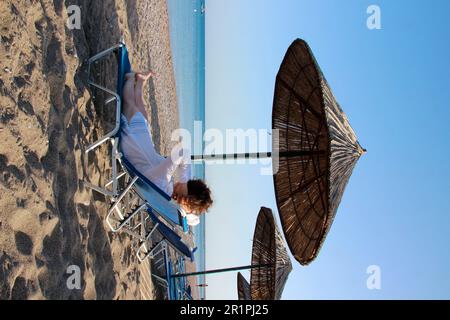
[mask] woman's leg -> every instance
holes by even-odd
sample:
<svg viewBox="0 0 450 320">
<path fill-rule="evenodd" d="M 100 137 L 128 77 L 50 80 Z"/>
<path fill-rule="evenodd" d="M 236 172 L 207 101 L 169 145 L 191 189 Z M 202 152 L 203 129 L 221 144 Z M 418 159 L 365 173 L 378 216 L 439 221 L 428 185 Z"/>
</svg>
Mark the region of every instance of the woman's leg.
<svg viewBox="0 0 450 320">
<path fill-rule="evenodd" d="M 124 114 L 128 121 L 129 122 L 133 116 L 138 110 L 136 106 L 135 97 L 135 73 L 128 73 L 125 77 L 126 81 L 123 90 L 123 98 L 124 100 L 122 113 Z"/>
<path fill-rule="evenodd" d="M 138 110 L 142 113 L 144 117 L 148 120 L 148 117 L 146 109 L 146 104 L 143 95 L 143 91 L 147 80 L 154 74 L 150 71 L 146 73 L 136 73 L 135 97 L 135 104 Z"/>
</svg>

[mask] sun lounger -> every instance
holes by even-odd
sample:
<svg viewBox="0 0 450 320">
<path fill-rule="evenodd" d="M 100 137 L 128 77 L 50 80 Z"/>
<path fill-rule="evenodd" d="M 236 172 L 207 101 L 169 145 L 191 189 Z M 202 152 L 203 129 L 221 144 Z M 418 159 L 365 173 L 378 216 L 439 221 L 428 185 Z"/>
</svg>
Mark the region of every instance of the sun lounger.
<svg viewBox="0 0 450 320">
<path fill-rule="evenodd" d="M 189 229 L 185 218 L 181 214 L 176 203 L 166 193 L 140 173 L 126 158 L 121 152 L 120 145 L 120 121 L 123 85 L 125 80 L 125 74 L 131 71 L 131 67 L 126 46 L 121 43 L 92 57 L 88 62 L 88 70 L 89 76 L 92 65 L 114 53 L 117 59 L 118 71 L 117 88 L 113 91 L 89 79 L 90 85 L 111 96 L 105 100 L 105 104 L 115 103 L 115 128 L 87 148 L 85 152 L 89 152 L 106 142 L 112 142 L 112 177 L 103 187 L 94 185 L 89 182 L 85 182 L 86 186 L 109 197 L 112 204 L 106 217 L 106 222 L 112 232 L 124 231 L 138 238 L 140 242 L 137 257 L 141 261 L 149 257 L 153 258 L 162 253 L 164 261 L 168 261 L 168 246 L 172 247 L 178 254 L 193 260 L 193 250 L 183 242 L 177 231 L 187 233 Z M 163 239 L 158 242 L 153 241 L 152 237 L 157 231 Z M 122 191 L 118 191 L 121 181 L 126 183 Z M 168 265 L 164 262 L 166 270 Z M 131 208 L 129 204 L 135 204 Z"/>
</svg>

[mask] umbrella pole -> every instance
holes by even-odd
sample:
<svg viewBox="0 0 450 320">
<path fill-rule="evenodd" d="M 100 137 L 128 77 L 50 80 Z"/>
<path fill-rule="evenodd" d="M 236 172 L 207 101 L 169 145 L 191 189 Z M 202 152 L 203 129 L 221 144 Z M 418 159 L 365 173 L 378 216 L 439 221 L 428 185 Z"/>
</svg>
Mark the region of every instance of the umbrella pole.
<svg viewBox="0 0 450 320">
<path fill-rule="evenodd" d="M 193 155 L 191 156 L 191 160 L 196 161 L 219 160 L 243 159 L 267 158 L 271 158 L 271 152 L 256 152 L 254 153 L 242 153 L 226 154 L 222 154 L 200 155 Z"/>
<path fill-rule="evenodd" d="M 258 268 L 269 267 L 272 265 L 270 264 L 259 264 L 257 265 L 251 265 L 236 267 L 229 268 L 217 269 L 203 271 L 188 273 L 177 274 L 170 276 L 173 278 L 187 277 L 190 276 L 201 275 L 219 273 L 232 271 L 236 271 L 241 270 Z"/>
<path fill-rule="evenodd" d="M 251 159 L 268 158 L 272 158 L 272 152 L 256 152 L 252 153 L 243 153 L 221 154 L 199 155 L 192 155 L 191 158 L 192 161 L 197 161 L 220 160 L 243 159 Z M 325 154 L 326 151 L 322 150 L 314 150 L 310 151 L 306 150 L 301 150 L 297 151 L 293 150 L 294 151 L 282 151 L 278 153 L 278 157 L 294 157 L 309 156 Z"/>
</svg>

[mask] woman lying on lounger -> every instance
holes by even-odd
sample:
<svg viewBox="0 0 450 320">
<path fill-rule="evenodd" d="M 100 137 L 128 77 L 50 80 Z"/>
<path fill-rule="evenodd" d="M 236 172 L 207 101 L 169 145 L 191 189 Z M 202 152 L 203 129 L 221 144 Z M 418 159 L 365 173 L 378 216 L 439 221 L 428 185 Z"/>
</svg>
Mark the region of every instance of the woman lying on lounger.
<svg viewBox="0 0 450 320">
<path fill-rule="evenodd" d="M 179 152 L 173 152 L 171 156 L 166 158 L 157 153 L 153 143 L 143 96 L 143 90 L 147 80 L 154 74 L 149 73 L 127 73 L 123 94 L 124 104 L 121 117 L 122 123 L 121 146 L 125 155 L 136 168 L 140 172 L 173 198 L 180 206 L 182 214 L 187 216 L 188 225 L 198 225 L 200 214 L 206 212 L 212 204 L 211 194 L 210 190 L 202 180 L 190 180 L 190 151 L 177 146 Z"/>
</svg>

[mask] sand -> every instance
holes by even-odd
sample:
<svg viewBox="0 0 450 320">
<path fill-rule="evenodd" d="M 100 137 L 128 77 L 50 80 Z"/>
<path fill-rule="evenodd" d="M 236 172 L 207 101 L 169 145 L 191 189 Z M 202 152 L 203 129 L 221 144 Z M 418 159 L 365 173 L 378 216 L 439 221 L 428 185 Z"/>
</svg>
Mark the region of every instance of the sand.
<svg viewBox="0 0 450 320">
<path fill-rule="evenodd" d="M 0 4 L 0 142 L 0 299 L 155 299 L 153 284 L 148 273 L 149 264 L 138 264 L 134 251 L 135 245 L 129 235 L 110 233 L 103 220 L 108 206 L 104 197 L 84 187 L 83 182 L 88 176 L 91 182 L 100 184 L 109 178 L 111 167 L 106 146 L 98 149 L 93 155 L 85 156 L 83 149 L 106 131 L 114 115 L 94 102 L 86 85 L 85 60 L 94 54 L 116 43 L 123 37 L 131 53 L 133 69 L 138 70 L 152 69 L 158 76 L 150 82 L 147 96 L 155 145 L 162 154 L 169 154 L 171 132 L 178 127 L 178 118 L 175 85 L 169 38 L 167 5 L 164 0 L 114 0 L 94 1 L 22 0 L 18 1 L 2 0 Z M 81 7 L 81 30 L 70 30 L 66 25 L 67 7 L 73 3 Z M 78 266 L 82 276 L 80 289 L 69 289 L 67 268 L 72 265 Z M 107 82 L 115 71 L 105 69 L 96 78 Z"/>
</svg>

